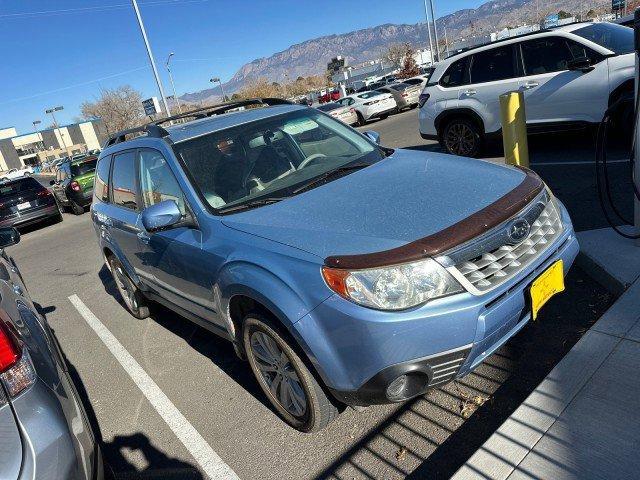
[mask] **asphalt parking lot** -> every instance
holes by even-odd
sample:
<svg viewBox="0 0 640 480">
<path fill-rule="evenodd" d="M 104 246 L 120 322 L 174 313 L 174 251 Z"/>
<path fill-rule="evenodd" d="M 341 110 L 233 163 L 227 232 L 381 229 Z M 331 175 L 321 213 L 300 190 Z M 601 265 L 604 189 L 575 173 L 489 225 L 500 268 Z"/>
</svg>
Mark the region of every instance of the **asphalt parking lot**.
<svg viewBox="0 0 640 480">
<path fill-rule="evenodd" d="M 120 304 L 115 287 L 101 257 L 88 213 L 80 216 L 65 214 L 63 223 L 26 230 L 20 243 L 8 250 L 18 263 L 32 296 L 59 339 L 95 427 L 103 441 L 104 457 L 117 478 L 205 479 L 203 464 L 196 460 L 121 365 L 70 299 L 75 295 L 124 348 L 209 447 L 242 479 L 448 478 L 511 413 L 614 299 L 576 267 L 567 278 L 567 292 L 549 302 L 539 317 L 467 378 L 404 404 L 372 407 L 360 412 L 347 409 L 327 429 L 309 436 L 289 428 L 272 412 L 246 364 L 237 359 L 230 345 L 168 310 L 157 306 L 148 320 L 135 320 Z M 579 229 L 603 225 L 593 191 L 592 147 L 578 136 L 575 140 L 553 139 L 531 142 L 532 165 L 570 208 Z M 363 128 L 380 131 L 384 145 L 437 151 L 437 147 L 418 136 L 415 110 L 373 123 Z M 619 182 L 615 194 L 624 200 L 624 162 L 611 166 Z M 499 153 L 489 158 L 500 162 Z"/>
</svg>

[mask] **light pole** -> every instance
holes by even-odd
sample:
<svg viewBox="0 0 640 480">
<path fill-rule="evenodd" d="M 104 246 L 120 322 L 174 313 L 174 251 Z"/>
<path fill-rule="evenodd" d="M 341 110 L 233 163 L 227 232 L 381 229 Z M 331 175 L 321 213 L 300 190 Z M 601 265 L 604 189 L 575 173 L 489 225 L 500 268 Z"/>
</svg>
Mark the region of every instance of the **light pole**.
<svg viewBox="0 0 640 480">
<path fill-rule="evenodd" d="M 135 11 L 141 32 L 147 51 L 153 72 L 164 106 L 166 110 L 167 116 L 171 115 L 170 111 L 163 89 L 157 70 L 154 59 L 144 26 L 140 12 L 136 0 L 132 0 L 132 4 Z"/>
<path fill-rule="evenodd" d="M 51 114 L 53 120 L 54 126 L 58 131 L 58 133 L 62 141 L 64 149 L 65 149 L 65 156 L 69 155 L 69 153 L 62 133 L 58 125 L 54 112 L 63 110 L 64 106 L 56 106 L 58 107 L 53 107 L 44 111 L 47 114 Z"/>
<path fill-rule="evenodd" d="M 429 43 L 431 60 L 431 64 L 435 63 L 435 60 L 432 40 L 431 29 L 429 18 L 427 2 L 427 0 L 424 0 L 424 3 L 426 23 L 428 34 Z"/>
<path fill-rule="evenodd" d="M 178 109 L 179 113 L 182 114 L 181 106 L 179 100 L 177 96 L 174 82 L 172 74 L 170 67 L 170 61 L 172 57 L 175 53 L 171 52 L 168 57 L 166 63 L 166 67 L 169 74 L 170 82 L 172 86 L 173 94 L 174 101 L 176 102 Z"/>
<path fill-rule="evenodd" d="M 433 0 L 429 0 L 430 5 L 431 9 L 431 15 L 433 22 L 434 36 L 436 49 L 437 57 L 438 61 L 440 61 L 439 45 L 437 30 L 435 13 L 433 5 Z"/>
<path fill-rule="evenodd" d="M 217 82 L 219 83 L 222 94 L 222 101 L 224 102 L 226 101 L 226 97 L 222 83 L 220 78 L 218 77 L 214 77 L 210 79 L 210 82 L 213 83 Z"/>
</svg>

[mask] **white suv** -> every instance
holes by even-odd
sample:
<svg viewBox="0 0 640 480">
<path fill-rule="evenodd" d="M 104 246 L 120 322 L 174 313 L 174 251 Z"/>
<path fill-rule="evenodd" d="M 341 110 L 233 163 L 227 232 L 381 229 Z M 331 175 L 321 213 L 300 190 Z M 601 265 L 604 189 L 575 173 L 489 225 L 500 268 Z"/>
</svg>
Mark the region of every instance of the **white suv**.
<svg viewBox="0 0 640 480">
<path fill-rule="evenodd" d="M 634 90 L 634 41 L 632 29 L 611 23 L 578 23 L 512 38 L 475 48 L 453 56 L 438 64 L 420 99 L 419 126 L 422 138 L 438 140 L 449 153 L 465 156 L 478 155 L 486 138 L 501 133 L 499 95 L 519 89 L 524 92 L 528 132 L 533 133 L 589 126 L 601 122 L 606 110 L 620 99 L 632 98 Z M 633 108 L 628 101 L 618 114 L 622 120 Z"/>
</svg>

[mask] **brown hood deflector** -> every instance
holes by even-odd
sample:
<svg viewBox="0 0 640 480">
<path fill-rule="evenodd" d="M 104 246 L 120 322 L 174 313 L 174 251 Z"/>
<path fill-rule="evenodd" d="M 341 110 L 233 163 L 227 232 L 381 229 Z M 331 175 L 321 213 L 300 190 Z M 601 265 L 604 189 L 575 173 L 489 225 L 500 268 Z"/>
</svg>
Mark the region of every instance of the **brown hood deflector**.
<svg viewBox="0 0 640 480">
<path fill-rule="evenodd" d="M 493 203 L 455 224 L 429 236 L 416 240 L 400 247 L 384 251 L 357 255 L 332 256 L 325 259 L 325 264 L 330 267 L 345 269 L 362 269 L 386 266 L 418 260 L 437 255 L 466 242 L 484 233 L 515 215 L 534 199 L 544 189 L 544 183 L 536 173 L 528 169 L 522 168 L 526 175 L 522 182 L 516 187 Z"/>
</svg>

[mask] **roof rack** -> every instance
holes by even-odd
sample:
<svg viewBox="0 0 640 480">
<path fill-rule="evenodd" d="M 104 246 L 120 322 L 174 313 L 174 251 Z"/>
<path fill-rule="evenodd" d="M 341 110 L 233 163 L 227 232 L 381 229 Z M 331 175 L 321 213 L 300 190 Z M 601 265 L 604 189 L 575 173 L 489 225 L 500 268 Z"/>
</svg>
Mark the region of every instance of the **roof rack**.
<svg viewBox="0 0 640 480">
<path fill-rule="evenodd" d="M 105 143 L 104 148 L 127 141 L 127 136 L 138 134 L 145 134 L 149 137 L 162 138 L 169 136 L 169 132 L 161 126 L 162 124 L 188 118 L 198 119 L 205 118 L 226 113 L 231 110 L 252 105 L 262 106 L 291 105 L 295 103 L 284 99 L 267 97 L 263 98 L 255 98 L 218 104 L 163 118 L 138 127 L 121 131 L 114 134 Z"/>
</svg>

